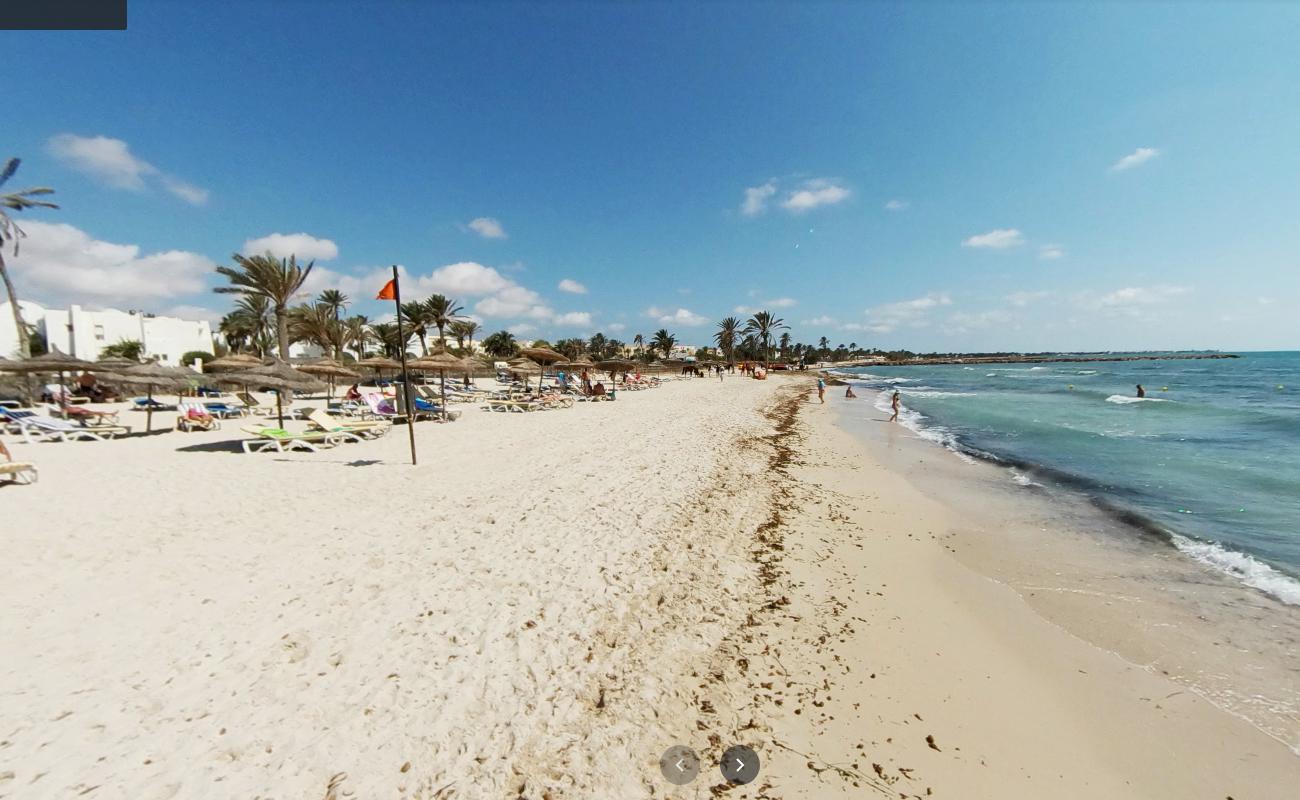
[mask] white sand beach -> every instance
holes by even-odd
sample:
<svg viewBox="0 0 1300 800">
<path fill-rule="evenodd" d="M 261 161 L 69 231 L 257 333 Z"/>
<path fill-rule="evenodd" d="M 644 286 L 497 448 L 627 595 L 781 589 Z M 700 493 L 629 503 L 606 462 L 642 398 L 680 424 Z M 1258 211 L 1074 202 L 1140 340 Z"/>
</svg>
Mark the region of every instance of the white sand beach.
<svg viewBox="0 0 1300 800">
<path fill-rule="evenodd" d="M 100 443 L 10 444 L 16 457 L 40 465 L 39 484 L 0 489 L 6 657 L 0 665 L 0 798 L 289 798 L 833 797 L 1072 798 L 1285 798 L 1300 784 L 1300 758 L 1275 740 L 1162 677 L 1080 640 L 1041 617 L 1012 590 L 965 567 L 946 550 L 942 537 L 959 513 L 926 498 L 835 425 L 827 407 L 808 404 L 808 379 L 775 375 L 771 381 L 687 379 L 604 403 L 530 414 L 486 414 L 469 405 L 456 423 L 416 425 L 421 465 L 410 467 L 404 426 L 385 438 L 317 453 L 245 454 L 208 446 L 240 437 L 235 421 L 214 433 L 172 433 Z M 723 749 L 738 742 L 755 748 L 764 764 L 754 784 L 726 788 L 715 765 Z M 658 756 L 673 743 L 695 748 L 705 765 L 694 783 L 675 788 L 659 775 Z"/>
</svg>

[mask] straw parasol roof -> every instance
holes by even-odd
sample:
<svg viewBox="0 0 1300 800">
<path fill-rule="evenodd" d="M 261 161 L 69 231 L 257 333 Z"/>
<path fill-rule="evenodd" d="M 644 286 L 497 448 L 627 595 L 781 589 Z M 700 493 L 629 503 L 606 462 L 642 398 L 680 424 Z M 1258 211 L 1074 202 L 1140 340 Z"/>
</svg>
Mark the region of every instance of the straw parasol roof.
<svg viewBox="0 0 1300 800">
<path fill-rule="evenodd" d="M 278 359 L 271 359 L 266 363 L 253 368 L 220 376 L 218 381 L 222 383 L 264 386 L 280 390 L 315 391 L 325 388 L 324 383 L 312 376 L 298 370 Z"/>
<path fill-rule="evenodd" d="M 618 371 L 633 369 L 636 365 L 630 361 L 619 359 L 610 359 L 599 362 L 596 365 L 599 369 L 607 371 Z"/>
<path fill-rule="evenodd" d="M 130 359 L 119 357 L 100 358 L 94 363 L 92 371 L 96 373 L 104 372 L 115 373 L 134 367 L 139 366 L 140 362 Z"/>
<path fill-rule="evenodd" d="M 549 348 L 541 347 L 529 347 L 520 350 L 520 355 L 533 361 L 542 364 L 546 364 L 564 361 L 567 360 L 565 356 Z"/>
<path fill-rule="evenodd" d="M 298 371 L 321 377 L 357 379 L 361 377 L 359 373 L 349 369 L 339 362 L 331 358 L 321 358 L 308 363 L 296 366 Z"/>
<path fill-rule="evenodd" d="M 5 369 L 12 372 L 35 373 L 68 372 L 93 369 L 93 363 L 64 354 L 56 350 L 52 350 L 44 354 L 17 361 L 11 362 Z"/>
<path fill-rule="evenodd" d="M 2 356 L 0 356 L 0 371 L 12 371 L 11 367 L 17 362 L 15 362 Z"/>
<path fill-rule="evenodd" d="M 389 357 L 376 355 L 356 362 L 355 366 L 368 368 L 376 371 L 385 370 L 400 370 L 401 366 L 400 362 Z"/>
<path fill-rule="evenodd" d="M 423 356 L 408 362 L 408 368 L 426 371 L 436 371 L 461 369 L 464 365 L 461 359 L 444 352 L 445 353 L 435 353 Z"/>
<path fill-rule="evenodd" d="M 262 365 L 261 359 L 251 355 L 239 353 L 233 353 L 209 361 L 204 364 L 204 370 L 210 372 L 242 370 Z"/>
<path fill-rule="evenodd" d="M 218 380 L 222 383 L 268 387 L 276 390 L 278 424 L 283 428 L 283 391 L 319 391 L 325 389 L 326 385 L 315 377 L 299 371 L 279 359 L 270 359 L 266 364 L 243 371 L 231 373 L 221 376 Z"/>
<path fill-rule="evenodd" d="M 510 371 L 533 374 L 541 372 L 542 368 L 539 364 L 527 358 L 520 357 L 511 360 L 507 362 Z"/>
<path fill-rule="evenodd" d="M 591 361 L 587 356 L 583 355 L 569 362 L 569 366 L 580 368 L 592 368 L 596 366 L 595 362 Z"/>
</svg>

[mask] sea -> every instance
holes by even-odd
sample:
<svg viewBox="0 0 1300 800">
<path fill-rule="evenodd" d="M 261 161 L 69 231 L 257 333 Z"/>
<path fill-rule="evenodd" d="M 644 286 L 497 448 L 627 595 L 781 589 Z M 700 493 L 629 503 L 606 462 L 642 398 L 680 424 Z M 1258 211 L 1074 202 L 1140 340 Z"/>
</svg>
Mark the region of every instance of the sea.
<svg viewBox="0 0 1300 800">
<path fill-rule="evenodd" d="M 1252 352 L 1228 359 L 867 367 L 832 371 L 863 389 L 879 391 L 873 402 L 886 414 L 893 390 L 901 393 L 900 423 L 964 458 L 1002 464 L 1009 479 L 1022 486 L 1074 492 L 1130 525 L 1135 535 L 1156 534 L 1188 556 L 1286 604 L 1300 606 L 1300 352 Z M 1137 398 L 1137 384 L 1145 386 L 1146 398 Z"/>
</svg>

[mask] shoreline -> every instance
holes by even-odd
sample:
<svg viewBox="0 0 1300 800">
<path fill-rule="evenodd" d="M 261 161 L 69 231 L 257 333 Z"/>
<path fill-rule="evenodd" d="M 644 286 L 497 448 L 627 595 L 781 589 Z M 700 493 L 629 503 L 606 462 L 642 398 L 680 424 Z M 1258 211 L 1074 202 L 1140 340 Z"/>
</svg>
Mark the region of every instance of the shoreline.
<svg viewBox="0 0 1300 800">
<path fill-rule="evenodd" d="M 451 425 L 417 425 L 422 466 L 408 467 L 403 433 L 318 454 L 244 455 L 213 446 L 230 432 L 131 438 L 119 442 L 20 446 L 43 470 L 40 484 L 0 493 L 14 526 L 3 599 L 15 620 L 12 657 L 0 670 L 0 695 L 13 720 L 0 753 L 0 799 L 97 791 L 152 800 L 201 795 L 471 797 L 763 797 L 1144 798 L 1278 798 L 1300 779 L 1300 757 L 1166 677 L 1090 644 L 1050 618 L 1056 610 L 981 572 L 963 515 L 921 491 L 942 476 L 919 477 L 837 423 L 840 398 L 816 405 L 809 376 L 774 376 L 767 381 L 694 379 L 567 410 L 526 415 L 467 414 Z M 755 748 L 763 765 L 754 784 L 727 788 L 715 767 L 723 749 L 737 743 Z M 659 775 L 659 754 L 676 743 L 693 747 L 705 763 L 694 783 L 674 788 Z M 94 525 L 50 525 L 52 504 L 72 490 L 94 512 Z M 940 451 L 907 432 L 907 454 L 931 463 Z"/>
<path fill-rule="evenodd" d="M 966 522 L 968 507 L 952 507 L 919 490 L 895 461 L 880 462 L 880 442 L 867 442 L 837 424 L 837 409 L 805 405 L 808 465 L 794 470 L 797 477 L 834 501 L 830 537 L 825 515 L 809 514 L 786 536 L 793 585 L 820 586 L 822 603 L 834 603 L 853 622 L 820 646 L 837 650 L 801 666 L 824 671 L 860 660 L 875 668 L 878 676 L 864 683 L 845 671 L 824 688 L 837 699 L 817 709 L 817 726 L 789 715 L 775 726 L 776 736 L 802 740 L 801 753 L 825 747 L 834 717 L 850 716 L 869 729 L 867 737 L 848 725 L 842 735 L 860 744 L 869 737 L 875 750 L 844 749 L 838 763 L 881 764 L 892 792 L 972 797 L 1180 797 L 1285 797 L 1283 788 L 1300 780 L 1300 761 L 1283 743 L 1155 670 L 1139 666 L 1089 642 L 1043 606 L 962 554 L 972 550 L 956 533 Z M 967 755 L 946 759 L 911 733 L 925 722 L 938 743 L 955 735 Z M 955 457 L 906 432 L 908 457 L 928 461 Z M 812 632 L 803 614 L 796 613 L 784 636 L 794 641 Z M 829 783 L 819 778 L 790 796 L 827 796 Z M 891 707 L 896 714 L 877 713 L 874 725 L 861 717 L 861 707 Z M 942 720 L 948 705 L 963 705 L 965 714 L 952 714 L 942 732 L 932 720 Z M 881 639 L 895 639 L 900 647 L 881 657 Z M 960 693 L 962 685 L 978 687 L 975 695 Z M 885 754 L 906 771 L 891 769 Z M 786 769 L 802 765 L 782 758 Z M 805 608 L 818 607 L 815 595 Z"/>
</svg>

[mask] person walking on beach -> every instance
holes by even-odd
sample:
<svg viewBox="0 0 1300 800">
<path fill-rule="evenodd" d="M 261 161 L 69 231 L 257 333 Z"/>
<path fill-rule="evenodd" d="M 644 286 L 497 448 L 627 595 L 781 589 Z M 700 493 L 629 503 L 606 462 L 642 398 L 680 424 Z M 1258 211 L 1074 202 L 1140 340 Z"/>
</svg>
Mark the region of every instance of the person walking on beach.
<svg viewBox="0 0 1300 800">
<path fill-rule="evenodd" d="M 824 398 L 826 385 L 823 378 L 819 377 L 817 381 L 817 389 L 819 400 L 822 404 L 826 403 Z"/>
<path fill-rule="evenodd" d="M 894 391 L 892 397 L 891 402 L 893 413 L 889 421 L 892 422 L 896 422 L 900 412 L 900 394 L 898 391 Z"/>
<path fill-rule="evenodd" d="M 1144 387 L 1139 383 L 1136 387 L 1136 394 L 1137 398 L 1145 398 L 1146 394 Z"/>
</svg>

